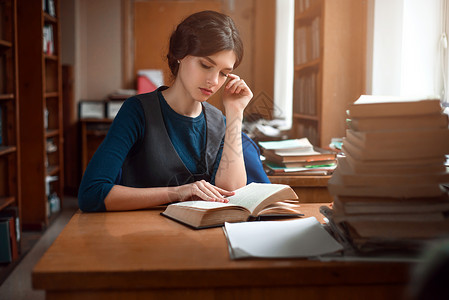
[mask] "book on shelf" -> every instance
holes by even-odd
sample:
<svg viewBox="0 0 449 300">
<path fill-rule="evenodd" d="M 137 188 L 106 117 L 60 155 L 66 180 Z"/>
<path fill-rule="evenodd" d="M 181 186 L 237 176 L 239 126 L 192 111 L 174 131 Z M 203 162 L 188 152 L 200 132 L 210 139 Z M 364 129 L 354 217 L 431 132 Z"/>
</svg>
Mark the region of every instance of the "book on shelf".
<svg viewBox="0 0 449 300">
<path fill-rule="evenodd" d="M 2 107 L 0 104 L 0 146 L 3 145 L 3 124 L 2 126 L 3 122 L 3 118 Z"/>
<path fill-rule="evenodd" d="M 313 151 L 313 146 L 306 137 L 299 139 L 294 139 L 275 141 L 260 141 L 259 144 L 263 151 L 263 152 L 267 151 L 271 151 L 273 153 L 281 155 L 286 155 L 284 154 L 303 152 L 308 153 Z"/>
<path fill-rule="evenodd" d="M 414 98 L 404 97 L 384 96 L 362 95 L 354 103 L 349 106 L 349 117 L 351 118 L 381 117 L 404 116 L 415 116 L 441 113 L 442 110 L 440 100 L 436 98 Z"/>
<path fill-rule="evenodd" d="M 0 263 L 8 263 L 13 261 L 19 258 L 19 253 L 16 235 L 15 230 L 16 232 L 15 221 L 12 216 L 4 216 L 0 218 Z"/>
<path fill-rule="evenodd" d="M 311 176 L 328 175 L 332 174 L 335 169 L 337 165 L 335 160 L 328 161 L 324 161 L 312 162 L 312 164 L 306 162 L 304 163 L 297 163 L 303 166 L 292 167 L 294 166 L 284 166 L 273 163 L 268 161 L 264 162 L 264 164 L 268 172 L 268 175 L 296 175 Z"/>
<path fill-rule="evenodd" d="M 43 51 L 45 54 L 52 55 L 55 53 L 54 43 L 54 39 L 53 28 L 52 24 L 47 24 L 43 26 Z"/>
<path fill-rule="evenodd" d="M 49 14 L 50 16 L 55 17 L 56 17 L 56 12 L 54 0 L 43 0 L 43 10 Z"/>
<path fill-rule="evenodd" d="M 424 129 L 429 129 L 448 128 L 448 115 L 439 113 L 435 114 L 431 114 L 414 116 L 403 116 L 381 117 L 377 117 L 357 118 L 347 119 L 348 128 L 357 131 L 368 131 L 391 130 Z"/>
<path fill-rule="evenodd" d="M 0 94 L 5 94 L 7 91 L 7 83 L 5 79 L 6 77 L 6 70 L 7 60 L 5 56 L 4 55 L 0 55 L 0 77 L 2 78 L 0 81 Z M 1 25 L 0 26 L 0 33 L 1 31 Z M 0 23 L 1 24 L 1 21 Z"/>
<path fill-rule="evenodd" d="M 99 100 L 80 100 L 79 105 L 79 118 L 81 119 L 88 118 L 101 119 L 105 118 L 105 101 Z"/>
<path fill-rule="evenodd" d="M 287 169 L 296 168 L 308 168 L 310 169 L 324 167 L 331 167 L 336 166 L 337 162 L 336 158 L 331 160 L 325 160 L 309 161 L 289 162 L 281 163 L 277 163 L 270 161 L 265 160 L 264 163 L 267 167 L 274 168 L 289 168 Z"/>
<path fill-rule="evenodd" d="M 10 224 L 9 220 L 0 219 L 0 263 L 8 263 L 12 261 L 11 243 L 10 238 Z"/>
<path fill-rule="evenodd" d="M 201 201 L 189 201 L 170 204 L 162 214 L 167 217 L 197 229 L 217 226 L 221 226 L 226 222 L 241 222 L 260 217 L 287 216 L 300 216 L 299 207 L 297 203 L 298 198 L 296 194 L 290 186 L 281 184 L 274 184 L 253 183 L 236 190 L 233 196 L 227 197 L 229 203 Z"/>
<path fill-rule="evenodd" d="M 19 214 L 19 210 L 17 206 L 10 206 L 5 208 L 0 211 L 0 218 L 13 218 L 14 222 L 15 236 L 17 243 L 20 243 L 21 239 L 21 230 Z"/>
<path fill-rule="evenodd" d="M 110 100 L 105 103 L 106 114 L 106 118 L 113 120 L 117 114 L 124 102 L 125 101 L 114 100 Z"/>
<path fill-rule="evenodd" d="M 280 164 L 286 163 L 301 162 L 308 162 L 321 161 L 336 160 L 337 153 L 333 151 L 323 149 L 318 147 L 314 147 L 314 150 L 309 152 L 296 152 L 277 154 L 270 151 L 264 151 L 263 156 L 268 160 Z"/>
<path fill-rule="evenodd" d="M 301 101 L 294 101 L 294 105 L 293 109 L 294 113 L 306 115 L 315 116 L 317 109 L 317 98 L 316 87 L 318 79 L 317 76 L 318 76 L 316 71 L 315 71 L 302 74 L 294 79 L 294 91 L 293 91 L 295 99 L 301 99 Z"/>
</svg>

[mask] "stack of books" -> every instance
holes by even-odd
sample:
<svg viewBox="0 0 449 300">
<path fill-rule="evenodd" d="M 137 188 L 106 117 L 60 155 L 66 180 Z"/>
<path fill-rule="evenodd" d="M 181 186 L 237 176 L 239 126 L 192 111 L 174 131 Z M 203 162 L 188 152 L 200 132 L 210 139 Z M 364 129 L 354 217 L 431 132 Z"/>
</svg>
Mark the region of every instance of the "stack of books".
<svg viewBox="0 0 449 300">
<path fill-rule="evenodd" d="M 271 175 L 302 175 L 306 176 L 317 175 L 330 175 L 336 167 L 336 152 L 325 150 L 312 145 L 307 138 L 303 138 L 299 139 L 295 139 L 276 141 L 259 142 L 264 158 L 265 156 L 264 164 L 268 174 Z"/>
<path fill-rule="evenodd" d="M 449 233 L 449 201 L 448 194 L 441 184 L 449 182 L 449 174 L 444 164 L 445 154 L 449 153 L 449 141 L 448 116 L 442 113 L 439 99 L 411 99 L 371 96 L 361 96 L 348 110 L 349 119 L 346 137 L 343 141 L 342 151 L 346 155 L 338 159 L 338 167 L 328 183 L 328 190 L 334 198 L 333 209 L 322 208 L 322 212 L 326 215 L 335 229 L 354 246 L 362 251 L 380 247 L 416 246 L 427 240 Z"/>
</svg>

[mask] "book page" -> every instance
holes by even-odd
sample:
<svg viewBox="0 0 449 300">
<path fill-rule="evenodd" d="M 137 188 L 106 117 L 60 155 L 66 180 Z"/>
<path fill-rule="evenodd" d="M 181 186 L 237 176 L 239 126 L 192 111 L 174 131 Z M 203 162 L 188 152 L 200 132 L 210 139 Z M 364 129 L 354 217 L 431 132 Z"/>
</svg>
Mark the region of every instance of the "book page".
<svg viewBox="0 0 449 300">
<path fill-rule="evenodd" d="M 252 183 L 235 191 L 235 195 L 226 198 L 229 200 L 229 204 L 233 204 L 241 206 L 247 208 L 251 212 L 264 200 L 270 196 L 286 188 L 286 185 L 276 184 L 270 184 Z"/>
<path fill-rule="evenodd" d="M 186 207 L 195 209 L 206 210 L 219 208 L 235 206 L 239 206 L 237 205 L 233 205 L 230 203 L 215 202 L 207 201 L 186 201 L 184 202 L 174 203 L 170 205 Z"/>
</svg>

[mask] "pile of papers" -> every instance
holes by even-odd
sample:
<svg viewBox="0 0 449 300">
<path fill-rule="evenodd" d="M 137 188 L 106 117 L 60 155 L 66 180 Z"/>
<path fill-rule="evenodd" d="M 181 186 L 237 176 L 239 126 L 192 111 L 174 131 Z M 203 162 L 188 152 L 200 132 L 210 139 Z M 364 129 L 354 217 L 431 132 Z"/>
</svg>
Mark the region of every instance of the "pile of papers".
<svg viewBox="0 0 449 300">
<path fill-rule="evenodd" d="M 224 229 L 227 239 L 231 258 L 235 259 L 252 257 L 265 258 L 299 258 L 314 257 L 339 251 L 344 249 L 323 227 L 313 216 L 308 218 L 282 221 L 261 221 L 237 223 L 225 223 Z"/>
</svg>

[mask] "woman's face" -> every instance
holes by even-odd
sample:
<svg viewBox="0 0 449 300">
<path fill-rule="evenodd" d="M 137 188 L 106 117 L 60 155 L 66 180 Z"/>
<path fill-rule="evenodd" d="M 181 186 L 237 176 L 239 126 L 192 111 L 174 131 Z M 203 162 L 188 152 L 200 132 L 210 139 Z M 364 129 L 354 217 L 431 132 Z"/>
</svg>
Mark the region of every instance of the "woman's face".
<svg viewBox="0 0 449 300">
<path fill-rule="evenodd" d="M 205 57 L 187 56 L 181 60 L 177 76 L 177 80 L 180 80 L 184 88 L 191 98 L 201 102 L 206 101 L 214 94 L 218 91 L 225 82 L 229 73 L 232 71 L 236 60 L 236 54 L 231 50 L 224 50 L 217 53 Z"/>
</svg>

